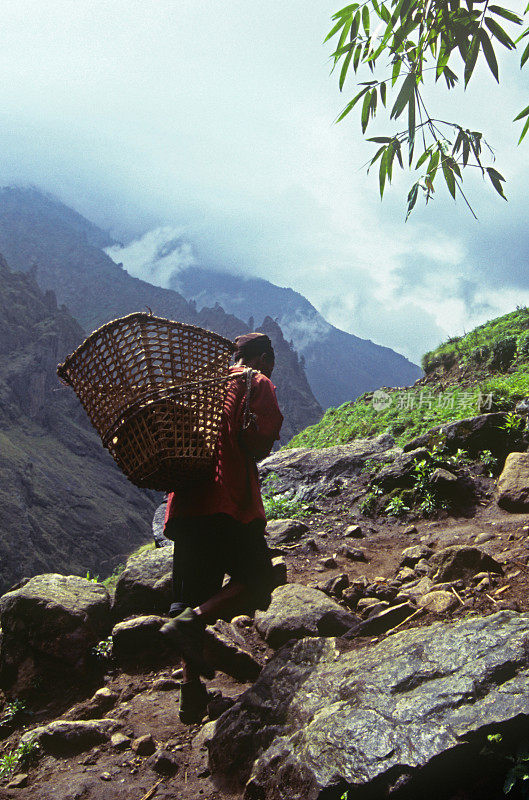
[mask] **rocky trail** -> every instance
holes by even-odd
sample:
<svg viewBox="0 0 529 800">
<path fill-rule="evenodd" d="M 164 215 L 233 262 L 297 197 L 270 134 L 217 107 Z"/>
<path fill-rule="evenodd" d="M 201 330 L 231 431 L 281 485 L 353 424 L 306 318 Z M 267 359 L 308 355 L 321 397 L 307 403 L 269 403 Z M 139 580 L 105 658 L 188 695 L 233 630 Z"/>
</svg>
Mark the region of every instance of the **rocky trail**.
<svg viewBox="0 0 529 800">
<path fill-rule="evenodd" d="M 4 692 L 0 714 L 0 769 L 4 769 L 0 800 L 152 800 L 221 800 L 232 796 L 255 800 L 422 798 L 445 800 L 495 800 L 504 797 L 504 781 L 513 764 L 523 775 L 523 758 L 515 750 L 529 735 L 529 509 L 506 511 L 497 502 L 510 489 L 486 472 L 478 458 L 445 466 L 459 486 L 459 502 L 428 517 L 410 510 L 395 518 L 373 506 L 366 515 L 365 498 L 379 485 L 387 495 L 409 484 L 410 466 L 423 460 L 424 452 L 411 457 L 394 447 L 390 436 L 321 451 L 280 451 L 262 464 L 263 478 L 273 474 L 276 496 L 298 504 L 296 518 L 271 520 L 267 527 L 278 583 L 269 610 L 219 623 L 209 631 L 208 655 L 218 674 L 207 686 L 214 694 L 203 724 L 185 727 L 178 719 L 179 663 L 158 636 L 170 595 L 171 546 L 164 546 L 130 558 L 111 599 L 104 587 L 81 578 L 45 575 L 23 582 L 0 599 L 1 622 L 0 675 Z M 529 479 L 519 463 L 516 470 L 517 487 Z M 24 752 L 8 775 L 9 754 Z M 518 779 L 508 797 L 523 797 Z M 452 480 L 443 475 L 445 492 L 453 492 Z"/>
</svg>

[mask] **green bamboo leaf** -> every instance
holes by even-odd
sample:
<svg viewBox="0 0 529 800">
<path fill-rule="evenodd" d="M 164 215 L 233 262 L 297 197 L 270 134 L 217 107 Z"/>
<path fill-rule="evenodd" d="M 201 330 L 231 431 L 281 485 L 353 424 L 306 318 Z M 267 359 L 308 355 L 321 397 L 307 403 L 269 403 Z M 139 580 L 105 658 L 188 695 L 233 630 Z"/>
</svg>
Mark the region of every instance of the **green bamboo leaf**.
<svg viewBox="0 0 529 800">
<path fill-rule="evenodd" d="M 520 67 L 523 67 L 529 57 L 529 44 L 528 44 L 525 49 L 523 53 L 521 58 Z"/>
<path fill-rule="evenodd" d="M 379 170 L 379 181 L 380 195 L 382 200 L 385 185 L 387 170 L 387 163 L 386 165 L 387 157 L 387 152 L 388 148 L 387 147 L 382 155 Z"/>
<path fill-rule="evenodd" d="M 391 15 L 385 5 L 381 4 L 380 9 L 380 14 L 382 19 L 387 23 L 389 23 L 391 19 Z"/>
<path fill-rule="evenodd" d="M 522 19 L 518 15 L 511 11 L 502 7 L 494 5 L 489 6 L 487 10 L 500 16 L 517 24 L 522 24 Z"/>
<path fill-rule="evenodd" d="M 507 199 L 503 192 L 502 182 L 505 182 L 505 178 L 498 172 L 492 167 L 488 167 L 486 170 L 493 185 L 498 194 L 504 199 Z"/>
<path fill-rule="evenodd" d="M 469 48 L 464 70 L 465 88 L 466 88 L 474 70 L 478 55 L 479 51 L 479 40 L 478 35 L 474 35 Z"/>
<path fill-rule="evenodd" d="M 454 175 L 448 164 L 446 159 L 443 159 L 442 164 L 442 169 L 445 180 L 450 193 L 455 200 L 455 180 Z"/>
<path fill-rule="evenodd" d="M 370 28 L 370 18 L 368 6 L 364 5 L 362 12 L 362 22 L 366 36 L 369 36 Z"/>
<path fill-rule="evenodd" d="M 503 29 L 495 20 L 490 17 L 485 17 L 485 23 L 495 38 L 508 49 L 514 49 L 515 45 L 513 41 Z"/>
<path fill-rule="evenodd" d="M 418 160 L 416 164 L 416 169 L 419 169 L 422 165 L 427 159 L 430 156 L 431 152 L 430 148 L 427 148 L 422 154 Z"/>
<path fill-rule="evenodd" d="M 362 50 L 362 45 L 358 45 L 355 51 L 353 63 L 353 67 L 356 74 L 359 64 Z"/>
<path fill-rule="evenodd" d="M 336 122 L 340 122 L 345 116 L 347 116 L 359 100 L 368 90 L 368 87 L 366 87 L 357 94 L 353 100 L 349 102 L 341 113 L 336 120 Z"/>
<path fill-rule="evenodd" d="M 386 104 L 386 86 L 385 82 L 384 82 L 380 84 L 380 94 L 382 103 L 385 108 Z"/>
<path fill-rule="evenodd" d="M 438 166 L 440 157 L 440 153 L 437 149 L 432 155 L 427 171 L 431 181 L 433 182 Z"/>
<path fill-rule="evenodd" d="M 526 107 L 526 108 L 515 117 L 513 121 L 517 121 L 521 119 L 529 114 L 529 106 Z"/>
<path fill-rule="evenodd" d="M 368 124 L 369 118 L 369 114 L 371 98 L 371 92 L 368 90 L 365 95 L 361 115 L 361 123 L 362 133 L 365 133 Z"/>
<path fill-rule="evenodd" d="M 394 61 L 392 73 L 392 85 L 396 85 L 395 84 L 400 74 L 401 69 L 402 65 L 402 61 L 401 59 L 397 57 L 395 61 Z"/>
<path fill-rule="evenodd" d="M 353 52 L 351 49 L 344 60 L 340 74 L 339 83 L 339 87 L 340 91 L 342 91 L 345 80 Z"/>
<path fill-rule="evenodd" d="M 369 166 L 367 170 L 367 173 L 369 173 L 370 169 L 386 149 L 383 145 L 376 153 L 371 160 Z"/>
<path fill-rule="evenodd" d="M 408 74 L 403 82 L 402 86 L 391 112 L 390 119 L 393 118 L 397 119 L 409 102 L 416 88 L 415 75 L 412 71 Z"/>
<path fill-rule="evenodd" d="M 381 136 L 377 137 L 371 137 L 366 140 L 372 142 L 376 143 L 380 143 L 387 144 L 392 141 L 392 137 L 386 137 Z"/>
<path fill-rule="evenodd" d="M 346 22 L 342 19 L 341 18 L 338 22 L 331 30 L 327 35 L 324 40 L 324 44 L 325 43 L 330 39 L 342 28 L 345 23 Z"/>
<path fill-rule="evenodd" d="M 529 129 L 529 116 L 526 121 L 518 142 L 518 144 L 520 144 Z"/>
<path fill-rule="evenodd" d="M 352 20 L 348 20 L 345 24 L 342 32 L 339 39 L 337 50 L 340 50 L 344 45 L 346 41 L 347 36 L 351 28 Z"/>
<path fill-rule="evenodd" d="M 482 50 L 483 52 L 489 67 L 497 82 L 499 82 L 499 70 L 497 61 L 493 47 L 487 32 L 481 27 L 478 32 Z"/>
<path fill-rule="evenodd" d="M 417 197 L 418 196 L 419 182 L 416 182 L 411 188 L 407 198 L 408 204 L 406 219 L 407 220 L 416 203 Z"/>
</svg>

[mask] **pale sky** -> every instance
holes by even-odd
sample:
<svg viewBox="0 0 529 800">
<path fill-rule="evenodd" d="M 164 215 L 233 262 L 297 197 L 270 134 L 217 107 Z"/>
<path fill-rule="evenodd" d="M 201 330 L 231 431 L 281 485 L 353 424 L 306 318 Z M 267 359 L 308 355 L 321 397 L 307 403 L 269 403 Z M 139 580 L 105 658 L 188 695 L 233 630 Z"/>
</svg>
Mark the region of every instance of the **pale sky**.
<svg viewBox="0 0 529 800">
<path fill-rule="evenodd" d="M 340 4 L 326 0 L 264 0 L 260 3 L 223 0 L 5 0 L 0 19 L 0 184 L 33 184 L 54 194 L 126 243 L 160 228 L 179 232 L 185 245 L 169 268 L 191 263 L 263 277 L 303 293 L 334 325 L 402 352 L 416 361 L 440 340 L 529 301 L 528 234 L 525 206 L 529 171 L 529 143 L 516 147 L 521 125 L 510 122 L 529 102 L 528 71 L 519 71 L 519 57 L 501 60 L 501 88 L 485 70 L 478 74 L 466 94 L 459 88 L 449 109 L 443 97 L 433 102 L 437 113 L 484 132 L 497 152 L 497 168 L 507 177 L 507 204 L 476 176 L 465 181 L 479 220 L 477 224 L 459 201 L 456 207 L 440 182 L 435 201 L 426 210 L 418 200 L 417 211 L 405 225 L 405 197 L 413 179 L 410 174 L 399 175 L 381 203 L 377 191 L 377 177 L 361 170 L 372 149 L 362 141 L 357 116 L 336 125 L 332 122 L 355 89 L 351 82 L 340 96 L 335 75 L 330 76 L 329 46 L 321 43 Z M 524 2 L 509 2 L 506 6 L 522 12 Z M 378 125 L 370 135 L 393 129 Z"/>
</svg>

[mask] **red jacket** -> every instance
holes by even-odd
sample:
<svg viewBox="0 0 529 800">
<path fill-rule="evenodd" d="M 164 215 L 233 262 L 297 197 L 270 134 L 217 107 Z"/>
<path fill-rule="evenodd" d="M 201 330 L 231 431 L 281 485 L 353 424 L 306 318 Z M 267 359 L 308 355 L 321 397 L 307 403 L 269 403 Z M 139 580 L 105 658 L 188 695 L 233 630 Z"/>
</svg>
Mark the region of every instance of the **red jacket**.
<svg viewBox="0 0 529 800">
<path fill-rule="evenodd" d="M 245 405 L 245 378 L 241 377 L 230 382 L 225 401 L 219 441 L 218 458 L 215 477 L 169 494 L 165 521 L 173 517 L 189 517 L 224 513 L 246 524 L 257 518 L 266 519 L 259 486 L 256 462 L 269 454 L 274 442 L 278 439 L 283 417 L 278 407 L 274 384 L 260 372 L 253 376 L 250 398 L 250 409 L 255 418 L 247 430 L 242 431 L 243 417 Z M 229 373 L 236 374 L 243 371 L 243 367 L 232 367 Z"/>
</svg>

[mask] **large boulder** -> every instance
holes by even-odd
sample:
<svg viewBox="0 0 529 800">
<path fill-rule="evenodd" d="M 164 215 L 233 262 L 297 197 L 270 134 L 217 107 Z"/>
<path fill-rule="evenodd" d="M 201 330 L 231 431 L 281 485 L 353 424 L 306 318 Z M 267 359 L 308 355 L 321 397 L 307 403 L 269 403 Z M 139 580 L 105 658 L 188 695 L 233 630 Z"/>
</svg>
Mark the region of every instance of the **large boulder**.
<svg viewBox="0 0 529 800">
<path fill-rule="evenodd" d="M 165 521 L 165 515 L 167 506 L 167 502 L 165 501 L 158 506 L 154 514 L 152 522 L 152 530 L 154 542 L 156 547 L 172 546 L 172 542 L 164 535 Z"/>
<path fill-rule="evenodd" d="M 491 767 L 491 757 L 479 756 L 491 732 L 501 731 L 505 739 L 522 734 L 529 721 L 529 695 L 526 690 L 529 673 L 529 615 L 506 611 L 487 617 L 474 618 L 454 624 L 439 623 L 397 634 L 368 649 L 338 652 L 339 641 L 312 637 L 283 647 L 266 666 L 255 684 L 218 721 L 208 739 L 209 765 L 217 785 L 233 792 L 243 791 L 245 800 L 283 800 L 313 800 L 342 796 L 349 788 L 349 796 L 376 799 L 396 795 L 401 800 L 422 797 L 449 797 L 473 778 L 472 772 L 485 774 Z"/>
<path fill-rule="evenodd" d="M 504 458 L 507 453 L 515 448 L 516 441 L 523 441 L 523 431 L 516 432 L 508 436 L 504 428 L 507 416 L 503 411 L 493 413 L 483 414 L 435 427 L 404 445 L 404 451 L 410 451 L 420 447 L 430 448 L 441 441 L 451 453 L 463 449 L 475 456 L 481 451 L 490 450 L 496 457 Z"/>
<path fill-rule="evenodd" d="M 415 470 L 418 463 L 425 460 L 431 460 L 431 455 L 428 450 L 423 447 L 409 452 L 399 454 L 391 463 L 383 467 L 374 478 L 375 483 L 387 491 L 397 487 L 411 487 L 416 483 L 417 474 Z"/>
<path fill-rule="evenodd" d="M 501 565 L 492 557 L 477 547 L 462 545 L 453 545 L 438 551 L 428 560 L 432 571 L 432 576 L 437 582 L 450 581 L 459 579 L 468 580 L 478 572 L 489 572 L 501 574 L 503 571 Z"/>
<path fill-rule="evenodd" d="M 129 558 L 116 586 L 114 602 L 114 614 L 117 619 L 123 619 L 132 615 L 167 614 L 172 600 L 172 571 L 173 549 L 172 545 L 145 551 Z"/>
<path fill-rule="evenodd" d="M 359 622 L 358 618 L 344 609 L 320 590 L 297 584 L 287 584 L 274 589 L 270 605 L 266 611 L 258 611 L 255 616 L 255 623 L 258 631 L 272 648 L 279 648 L 290 639 L 314 635 L 340 635 Z"/>
<path fill-rule="evenodd" d="M 277 452 L 262 461 L 259 466 L 260 476 L 264 479 L 273 474 L 273 482 L 270 486 L 274 494 L 287 492 L 305 500 L 312 499 L 329 490 L 337 480 L 346 480 L 358 476 L 367 461 L 378 460 L 382 462 L 389 460 L 395 455 L 395 441 L 388 433 L 374 438 L 354 440 L 349 444 L 320 449 L 301 448 L 287 449 Z"/>
<path fill-rule="evenodd" d="M 85 670 L 90 649 L 109 634 L 111 625 L 110 598 L 105 586 L 77 576 L 66 576 L 55 574 L 37 575 L 17 589 L 9 592 L 0 598 L 0 623 L 2 630 L 2 645 L 0 655 L 0 686 L 9 695 L 24 694 L 31 690 L 37 680 L 41 680 L 46 676 L 76 677 Z"/>
<path fill-rule="evenodd" d="M 505 464 L 504 468 L 498 480 L 498 504 L 507 510 L 512 511 L 527 511 L 529 508 L 529 453 L 521 452 L 513 452 L 508 455 Z"/>
</svg>

